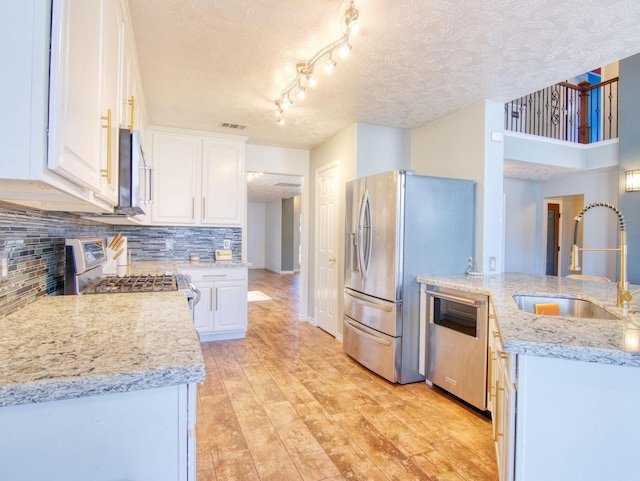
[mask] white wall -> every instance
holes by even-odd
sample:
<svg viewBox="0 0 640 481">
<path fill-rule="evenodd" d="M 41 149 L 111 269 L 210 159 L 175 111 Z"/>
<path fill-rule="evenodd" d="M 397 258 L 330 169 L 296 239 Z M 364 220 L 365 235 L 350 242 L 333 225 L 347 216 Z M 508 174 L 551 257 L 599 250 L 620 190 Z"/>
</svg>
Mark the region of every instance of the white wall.
<svg viewBox="0 0 640 481">
<path fill-rule="evenodd" d="M 356 145 L 357 125 L 353 124 L 340 131 L 324 143 L 314 148 L 311 152 L 310 170 L 315 175 L 316 170 L 333 162 L 337 162 L 339 167 L 339 183 L 338 192 L 345 193 L 345 183 L 356 178 Z M 344 226 L 345 220 L 344 193 L 339 198 L 339 206 L 337 224 L 337 266 L 344 266 Z M 310 195 L 312 219 L 309 223 L 311 246 L 315 238 L 315 185 L 313 180 L 310 184 Z M 310 266 L 309 285 L 310 292 L 314 292 L 315 278 L 315 270 L 314 266 L 315 252 L 310 250 L 309 268 Z M 342 268 L 338 268 L 337 292 L 342 293 L 344 289 L 344 282 Z M 315 308 L 312 295 L 309 299 L 309 316 L 314 317 Z M 343 296 L 339 294 L 337 312 L 343 313 Z M 342 331 L 342 323 L 339 322 L 339 337 Z"/>
<path fill-rule="evenodd" d="M 261 269 L 265 268 L 265 203 L 255 203 L 249 202 L 247 205 L 247 259 L 251 264 L 251 268 L 257 269 Z"/>
<path fill-rule="evenodd" d="M 491 140 L 491 132 L 503 133 L 504 105 L 496 102 L 484 101 L 467 107 L 412 131 L 411 158 L 411 166 L 418 174 L 475 180 L 476 184 L 476 237 L 475 258 L 476 266 L 484 272 L 489 272 L 490 257 L 495 258 L 497 272 L 503 271 L 503 219 L 502 214 L 503 197 L 502 193 L 504 146 L 503 142 Z"/>
<path fill-rule="evenodd" d="M 606 169 L 576 173 L 558 180 L 545 182 L 540 184 L 540 193 L 541 199 L 571 195 L 577 195 L 584 194 L 584 205 L 599 201 L 603 201 L 618 205 L 618 170 L 615 166 Z M 617 217 L 610 209 L 597 207 L 586 212 L 583 218 L 583 247 L 601 248 L 606 247 L 616 248 L 617 244 L 617 238 L 618 228 Z M 604 276 L 615 280 L 617 262 L 615 253 L 597 252 L 585 252 L 582 257 L 582 270 L 584 274 Z M 545 216 L 544 212 L 540 212 L 539 217 Z"/>
<path fill-rule="evenodd" d="M 247 171 L 267 172 L 301 176 L 303 180 L 301 208 L 303 220 L 302 236 L 301 240 L 302 250 L 302 260 L 300 268 L 300 306 L 299 316 L 300 320 L 306 320 L 307 316 L 309 299 L 309 252 L 310 232 L 309 227 L 312 221 L 310 215 L 310 154 L 309 150 L 284 148 L 250 144 L 246 144 L 245 165 Z"/>
<path fill-rule="evenodd" d="M 356 140 L 356 177 L 359 178 L 392 170 L 407 170 L 411 168 L 411 130 L 359 123 L 357 127 Z"/>
<path fill-rule="evenodd" d="M 542 238 L 538 234 L 541 230 L 539 211 L 540 205 L 539 182 L 505 178 L 504 183 L 505 207 L 505 272 L 518 272 L 539 274 L 541 249 L 540 242 Z"/>
<path fill-rule="evenodd" d="M 282 201 L 279 199 L 265 204 L 265 268 L 274 272 L 281 272 L 281 266 L 282 262 L 281 255 L 281 233 L 282 211 Z"/>
</svg>

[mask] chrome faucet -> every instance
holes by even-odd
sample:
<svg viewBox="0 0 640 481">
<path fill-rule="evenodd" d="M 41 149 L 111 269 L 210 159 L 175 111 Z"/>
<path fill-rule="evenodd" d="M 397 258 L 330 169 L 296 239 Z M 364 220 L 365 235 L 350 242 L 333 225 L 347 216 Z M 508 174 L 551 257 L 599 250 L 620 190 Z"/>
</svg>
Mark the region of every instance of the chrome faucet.
<svg viewBox="0 0 640 481">
<path fill-rule="evenodd" d="M 626 223 L 623 215 L 620 210 L 611 204 L 604 202 L 594 202 L 589 204 L 575 217 L 574 236 L 574 241 L 571 250 L 571 263 L 568 270 L 575 271 L 581 271 L 579 260 L 579 251 L 619 251 L 619 279 L 617 285 L 617 300 L 616 305 L 627 311 L 633 295 L 628 291 L 629 287 L 627 279 L 627 256 L 626 233 Z M 586 212 L 595 207 L 604 207 L 610 209 L 618 216 L 619 230 L 619 248 L 580 248 L 577 244 L 578 225 Z"/>
</svg>

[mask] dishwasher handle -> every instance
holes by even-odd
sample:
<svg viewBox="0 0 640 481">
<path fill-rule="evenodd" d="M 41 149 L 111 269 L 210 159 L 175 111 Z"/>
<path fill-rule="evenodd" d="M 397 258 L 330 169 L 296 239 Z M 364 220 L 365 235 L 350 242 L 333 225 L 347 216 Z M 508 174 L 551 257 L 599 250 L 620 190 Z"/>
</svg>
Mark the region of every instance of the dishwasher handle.
<svg viewBox="0 0 640 481">
<path fill-rule="evenodd" d="M 438 291 L 426 290 L 425 292 L 433 297 L 435 297 L 443 299 L 474 307 L 480 307 L 485 301 L 478 299 L 470 299 L 449 294 L 446 294 Z"/>
</svg>

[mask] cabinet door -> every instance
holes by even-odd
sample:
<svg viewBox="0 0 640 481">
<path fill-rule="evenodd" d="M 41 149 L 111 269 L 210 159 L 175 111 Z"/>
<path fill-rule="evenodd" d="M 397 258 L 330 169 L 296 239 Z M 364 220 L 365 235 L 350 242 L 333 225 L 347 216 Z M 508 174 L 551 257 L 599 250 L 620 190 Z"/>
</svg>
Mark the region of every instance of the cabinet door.
<svg viewBox="0 0 640 481">
<path fill-rule="evenodd" d="M 219 281 L 215 283 L 214 302 L 214 329 L 216 332 L 234 330 L 246 330 L 247 310 L 246 306 L 247 300 L 247 294 L 246 283 L 239 281 Z"/>
<path fill-rule="evenodd" d="M 497 459 L 499 478 L 500 481 L 513 481 L 514 477 L 515 409 L 515 400 L 516 392 L 514 386 L 509 381 L 508 372 L 501 367 L 501 363 L 498 361 L 498 368 L 496 373 L 495 386 L 494 433 L 495 435 Z"/>
<path fill-rule="evenodd" d="M 49 144 L 48 167 L 62 176 L 93 191 L 101 191 L 101 164 L 100 143 L 102 126 L 100 90 L 101 58 L 102 4 L 100 0 L 58 0 L 53 3 L 52 22 L 50 83 Z"/>
<path fill-rule="evenodd" d="M 244 141 L 204 139 L 203 144 L 202 177 L 202 205 L 201 220 L 202 224 L 232 225 L 241 226 L 243 223 L 246 194 L 246 182 L 244 170 Z"/>
<path fill-rule="evenodd" d="M 119 2 L 111 0 L 102 0 L 102 52 L 101 75 L 102 86 L 101 91 L 101 113 L 102 121 L 100 154 L 101 158 L 101 189 L 97 194 L 114 205 L 118 204 L 118 185 L 119 132 L 120 100 L 122 85 L 121 81 L 123 60 L 122 52 L 123 46 L 124 21 Z"/>
<path fill-rule="evenodd" d="M 154 202 L 151 206 L 152 222 L 181 225 L 181 224 L 196 224 L 196 200 L 200 197 L 196 182 L 200 170 L 201 148 L 201 142 L 199 138 L 190 136 L 161 133 L 153 133 L 152 162 L 154 170 L 153 181 Z"/>
<path fill-rule="evenodd" d="M 214 285 L 212 282 L 198 281 L 197 286 L 200 293 L 200 300 L 194 307 L 194 326 L 199 333 L 207 333 L 213 331 L 214 327 L 213 322 L 213 301 Z"/>
</svg>

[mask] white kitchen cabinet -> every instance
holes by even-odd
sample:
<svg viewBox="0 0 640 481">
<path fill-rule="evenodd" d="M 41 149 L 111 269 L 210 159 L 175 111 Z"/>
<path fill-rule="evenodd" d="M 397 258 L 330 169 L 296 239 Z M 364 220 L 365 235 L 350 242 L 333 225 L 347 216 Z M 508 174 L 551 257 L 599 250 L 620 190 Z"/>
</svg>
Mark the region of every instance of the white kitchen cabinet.
<svg viewBox="0 0 640 481">
<path fill-rule="evenodd" d="M 0 413 L 0 480 L 40 480 L 55 481 L 86 480 L 124 480 L 195 481 L 195 432 L 196 384 L 182 384 L 173 386 L 2 407 Z"/>
<path fill-rule="evenodd" d="M 11 162 L 0 163 L 0 199 L 40 209 L 85 212 L 111 212 L 117 201 L 118 122 L 123 69 L 123 32 L 129 23 L 127 2 L 108 0 L 57 0 L 52 3 L 33 0 L 8 3 L 0 19 L 0 42 L 12 48 L 0 49 L 0 61 L 11 75 L 6 78 L 0 96 L 4 109 L 0 116 L 0 149 Z M 112 124 L 107 128 L 110 111 Z M 135 69 L 137 57 L 133 55 Z"/>
<path fill-rule="evenodd" d="M 152 162 L 154 170 L 153 181 L 154 202 L 151 206 L 151 218 L 153 223 L 177 225 L 185 225 L 196 224 L 196 193 L 198 185 L 198 175 L 200 171 L 201 153 L 201 142 L 199 138 L 192 136 L 152 133 Z"/>
<path fill-rule="evenodd" d="M 202 205 L 201 220 L 203 224 L 214 225 L 242 225 L 246 199 L 246 183 L 244 163 L 244 143 L 236 140 L 216 139 L 217 140 L 203 139 L 202 173 Z"/>
<path fill-rule="evenodd" d="M 504 351 L 495 315 L 490 308 L 489 323 L 489 366 L 488 405 L 492 415 L 493 429 L 499 477 L 499 481 L 512 481 L 514 477 L 515 417 L 516 409 L 515 366 L 513 357 Z"/>
<path fill-rule="evenodd" d="M 247 326 L 247 267 L 217 267 L 215 268 L 182 268 L 180 272 L 190 275 L 196 287 L 200 290 L 201 296 L 194 309 L 194 325 L 199 334 L 201 341 L 205 342 L 215 340 L 236 339 L 245 337 Z"/>
<path fill-rule="evenodd" d="M 119 101 L 121 52 L 122 16 L 118 2 L 107 0 L 56 0 L 53 4 L 52 17 L 49 136 L 48 167 L 57 173 L 87 188 L 111 205 L 117 205 L 117 184 L 118 176 L 117 161 Z"/>
<path fill-rule="evenodd" d="M 174 225 L 195 225 L 240 226 L 244 225 L 244 215 L 246 200 L 246 187 L 244 159 L 245 142 L 246 138 L 240 137 L 188 132 L 174 129 L 152 131 L 152 162 L 154 170 L 154 201 L 151 218 L 153 224 Z"/>
</svg>

